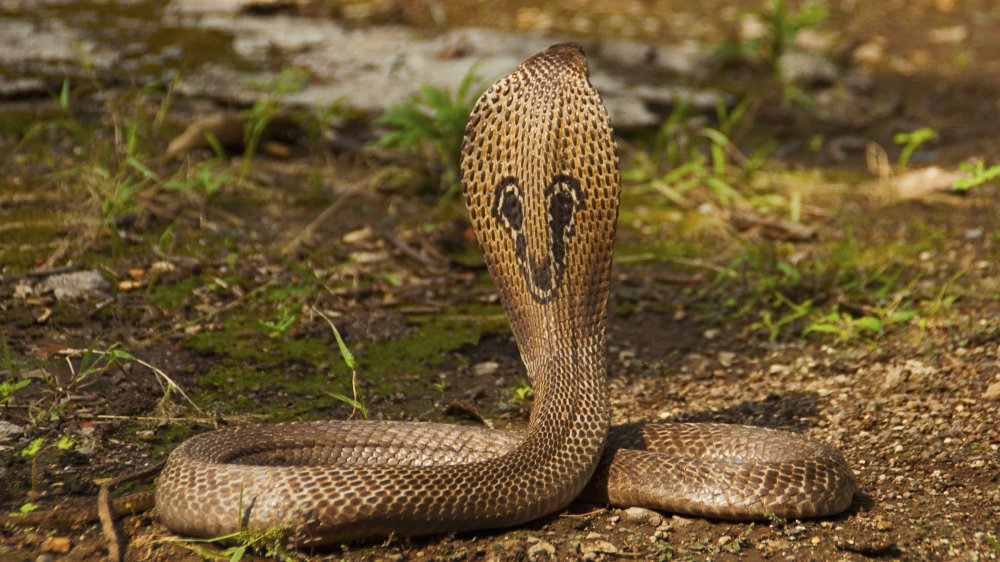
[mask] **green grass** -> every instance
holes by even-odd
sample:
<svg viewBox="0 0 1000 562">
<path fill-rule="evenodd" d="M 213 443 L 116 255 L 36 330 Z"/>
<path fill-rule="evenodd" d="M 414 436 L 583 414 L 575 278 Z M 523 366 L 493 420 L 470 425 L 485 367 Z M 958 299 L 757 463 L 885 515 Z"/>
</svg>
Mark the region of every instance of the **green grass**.
<svg viewBox="0 0 1000 562">
<path fill-rule="evenodd" d="M 714 124 L 704 124 L 700 116 L 692 115 L 688 105 L 680 104 L 652 135 L 631 150 L 622 179 L 627 188 L 640 192 L 655 192 L 661 194 L 671 204 L 680 208 L 692 208 L 708 199 L 723 209 L 763 201 L 751 192 L 748 186 L 763 167 L 774 143 L 764 142 L 747 154 L 741 150 L 734 139 L 740 137 L 753 124 L 754 100 L 748 96 L 730 108 L 721 100 L 717 101 Z"/>
<path fill-rule="evenodd" d="M 992 181 L 1000 176 L 1000 164 L 994 165 L 987 168 L 982 159 L 977 159 L 972 162 L 964 162 L 960 164 L 959 169 L 968 176 L 960 179 L 953 184 L 953 188 L 959 191 L 966 191 Z"/>
<path fill-rule="evenodd" d="M 893 142 L 902 146 L 897 162 L 898 169 L 901 171 L 906 169 L 912 154 L 923 144 L 939 137 L 938 133 L 930 128 L 922 127 L 912 131 L 896 133 L 893 137 Z"/>
<path fill-rule="evenodd" d="M 375 147 L 396 150 L 427 163 L 431 184 L 439 186 L 442 191 L 442 198 L 446 200 L 457 194 L 460 189 L 459 179 L 460 149 L 468 117 L 484 88 L 478 85 L 474 66 L 466 74 L 455 92 L 424 85 L 418 93 L 402 103 L 388 110 L 376 122 L 392 129 L 375 143 Z"/>
</svg>

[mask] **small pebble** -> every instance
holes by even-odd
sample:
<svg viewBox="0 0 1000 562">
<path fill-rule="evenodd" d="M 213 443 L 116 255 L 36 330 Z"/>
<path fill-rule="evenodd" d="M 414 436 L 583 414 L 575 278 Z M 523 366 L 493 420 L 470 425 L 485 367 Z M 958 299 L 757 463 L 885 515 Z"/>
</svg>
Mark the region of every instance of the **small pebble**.
<svg viewBox="0 0 1000 562">
<path fill-rule="evenodd" d="M 0 421 L 0 443 L 6 443 L 14 440 L 23 435 L 24 431 L 22 427 L 7 421 Z"/>
<path fill-rule="evenodd" d="M 659 526 L 663 521 L 663 517 L 658 513 L 652 510 L 640 507 L 634 507 L 626 509 L 622 513 L 622 517 L 627 521 L 645 524 L 655 527 Z"/>
<path fill-rule="evenodd" d="M 487 361 L 475 365 L 473 368 L 473 373 L 478 376 L 485 376 L 490 375 L 496 372 L 499 368 L 499 363 L 492 361 Z"/>
<path fill-rule="evenodd" d="M 554 558 L 555 554 L 555 549 L 553 545 L 546 541 L 540 540 L 527 549 L 527 554 L 528 558 L 533 561 L 542 558 Z"/>
</svg>

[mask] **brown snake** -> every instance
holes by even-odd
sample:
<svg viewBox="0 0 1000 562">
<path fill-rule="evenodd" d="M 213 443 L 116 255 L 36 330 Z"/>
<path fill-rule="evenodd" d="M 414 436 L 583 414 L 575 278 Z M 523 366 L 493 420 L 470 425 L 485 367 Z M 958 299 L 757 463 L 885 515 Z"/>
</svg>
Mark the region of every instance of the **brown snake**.
<svg viewBox="0 0 1000 562">
<path fill-rule="evenodd" d="M 775 430 L 716 424 L 653 424 L 635 428 L 609 428 L 610 411 L 605 372 L 605 331 L 611 263 L 621 184 L 617 152 L 605 106 L 589 82 L 587 62 L 579 46 L 562 43 L 532 57 L 484 93 L 469 118 L 462 151 L 462 173 L 469 213 L 536 395 L 527 431 L 522 435 L 470 427 L 408 422 L 302 422 L 228 428 L 196 436 L 174 449 L 156 487 L 156 507 L 163 523 L 176 532 L 204 537 L 281 525 L 298 545 L 323 544 L 388 534 L 415 535 L 516 525 L 559 510 L 583 493 L 585 498 L 620 506 L 643 506 L 690 514 L 735 519 L 761 518 L 769 513 L 786 517 L 813 517 L 838 513 L 850 505 L 854 489 L 852 472 L 838 450 L 811 439 Z"/>
</svg>

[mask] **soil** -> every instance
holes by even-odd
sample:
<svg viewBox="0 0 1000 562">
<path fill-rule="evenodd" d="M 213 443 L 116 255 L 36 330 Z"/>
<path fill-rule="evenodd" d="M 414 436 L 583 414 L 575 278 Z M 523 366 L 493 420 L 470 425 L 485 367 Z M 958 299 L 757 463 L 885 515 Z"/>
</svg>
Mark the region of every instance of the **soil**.
<svg viewBox="0 0 1000 562">
<path fill-rule="evenodd" d="M 516 529 L 358 542 L 327 550 L 283 554 L 311 560 L 998 560 L 1000 548 L 1000 188 L 995 181 L 963 193 L 927 190 L 907 198 L 867 172 L 862 147 L 839 153 L 832 141 L 872 140 L 896 155 L 892 134 L 920 126 L 933 127 L 940 138 L 916 151 L 910 169 L 938 166 L 952 171 L 973 156 L 995 165 L 1000 149 L 1000 15 L 992 3 L 938 1 L 892 8 L 832 6 L 831 24 L 852 44 L 876 43 L 879 59 L 866 66 L 871 83 L 858 103 L 892 98 L 892 111 L 859 121 L 833 121 L 763 102 L 745 139 L 774 138 L 779 146 L 751 191 L 783 193 L 786 185 L 800 185 L 813 240 L 776 240 L 760 229 L 737 229 L 706 195 L 686 209 L 626 182 L 611 296 L 608 357 L 614 422 L 713 421 L 790 429 L 828 442 L 842 450 L 857 475 L 859 490 L 847 513 L 817 520 L 737 523 L 580 504 Z M 354 407 L 330 393 L 352 395 L 352 376 L 329 330 L 328 317 L 357 358 L 358 390 L 369 417 L 525 427 L 530 407 L 519 357 L 458 200 L 442 203 L 438 193 L 390 185 L 386 163 L 317 137 L 280 138 L 254 158 L 235 150 L 219 165 L 235 178 L 216 193 L 148 188 L 110 224 L 102 219 L 100 198 L 66 177 L 91 174 L 88 147 L 122 145 L 108 115 L 155 116 L 157 105 L 136 97 L 128 85 L 108 85 L 80 94 L 73 125 L 64 124 L 53 99 L 6 99 L 0 106 L 0 332 L 7 350 L 0 359 L 0 381 L 31 380 L 0 407 L 0 493 L 0 511 L 63 511 L 93 504 L 99 483 L 157 462 L 187 436 L 225 424 L 359 416 Z M 14 560 L 93 560 L 107 553 L 98 525 L 61 526 L 56 520 L 25 526 L 12 519 L 0 531 L 0 558 Z M 192 544 L 168 532 L 150 512 L 123 520 L 128 560 L 195 561 L 225 546 Z M 198 114 L 203 101 L 182 96 L 174 101 L 164 130 L 142 129 L 153 155 Z M 517 2 L 502 2 L 512 16 L 491 23 L 519 30 L 538 17 L 558 33 L 562 3 L 536 13 Z M 65 297 L 46 285 L 56 274 L 94 271 L 108 283 Z M 759 66 L 720 71 L 719 86 L 747 90 L 742 75 L 768 85 Z M 330 204 L 340 205 L 303 245 L 282 252 Z M 621 140 L 626 165 L 650 132 L 631 131 Z M 790 309 L 775 293 L 811 311 L 771 329 Z M 429 26 L 408 3 L 392 21 Z M 968 35 L 959 42 L 928 40 L 958 26 Z M 166 379 L 135 359 L 162 370 L 197 406 L 165 387 Z M 116 361 L 81 352 L 89 348 L 127 352 Z M 863 318 L 881 318 L 878 330 L 865 328 Z M 808 148 L 817 136 L 827 140 L 822 151 Z M 151 487 L 149 481 L 125 487 L 123 493 Z"/>
</svg>

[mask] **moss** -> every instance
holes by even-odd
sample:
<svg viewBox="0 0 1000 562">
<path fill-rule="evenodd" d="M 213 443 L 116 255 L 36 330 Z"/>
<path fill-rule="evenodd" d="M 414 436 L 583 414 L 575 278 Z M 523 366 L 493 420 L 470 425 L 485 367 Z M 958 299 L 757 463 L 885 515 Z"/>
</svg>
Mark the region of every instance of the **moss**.
<svg viewBox="0 0 1000 562">
<path fill-rule="evenodd" d="M 211 366 L 196 376 L 198 383 L 207 389 L 197 399 L 210 408 L 224 412 L 254 411 L 275 419 L 327 417 L 328 410 L 343 407 L 343 403 L 328 394 L 332 392 L 350 395 L 351 373 L 332 338 L 288 335 L 272 338 L 267 335 L 269 331 L 250 310 L 240 316 L 227 319 L 221 329 L 194 334 L 185 339 L 186 347 L 213 358 Z M 375 342 L 347 342 L 349 347 L 357 352 L 357 375 L 364 383 L 364 394 L 384 395 L 400 391 L 407 397 L 421 396 L 426 392 L 426 384 L 413 380 L 412 375 L 426 373 L 453 358 L 453 352 L 467 345 L 475 345 L 485 333 L 505 333 L 509 330 L 498 305 L 463 305 L 442 314 L 412 316 L 409 320 L 415 327 L 407 335 L 395 340 Z"/>
<path fill-rule="evenodd" d="M 192 277 L 188 277 L 176 283 L 160 282 L 154 281 L 150 286 L 148 290 L 148 296 L 150 300 L 155 306 L 172 312 L 177 310 L 183 303 L 185 298 L 199 285 L 199 279 Z"/>
<path fill-rule="evenodd" d="M 370 344 L 361 360 L 361 367 L 364 372 L 379 376 L 390 376 L 394 373 L 422 374 L 445 361 L 453 352 L 465 346 L 477 344 L 485 333 L 510 333 L 501 309 L 498 305 L 464 305 L 453 309 L 443 314 L 419 316 L 409 319 L 418 326 L 409 336 L 400 339 Z"/>
<path fill-rule="evenodd" d="M 144 436 L 140 438 L 138 435 L 140 431 L 148 431 L 150 428 L 149 424 L 131 424 L 124 426 L 121 430 L 121 437 L 128 442 L 145 441 L 151 444 L 152 459 L 156 460 L 164 458 L 176 445 L 198 431 L 195 427 L 188 423 L 170 423 L 156 428 L 150 437 Z"/>
</svg>

